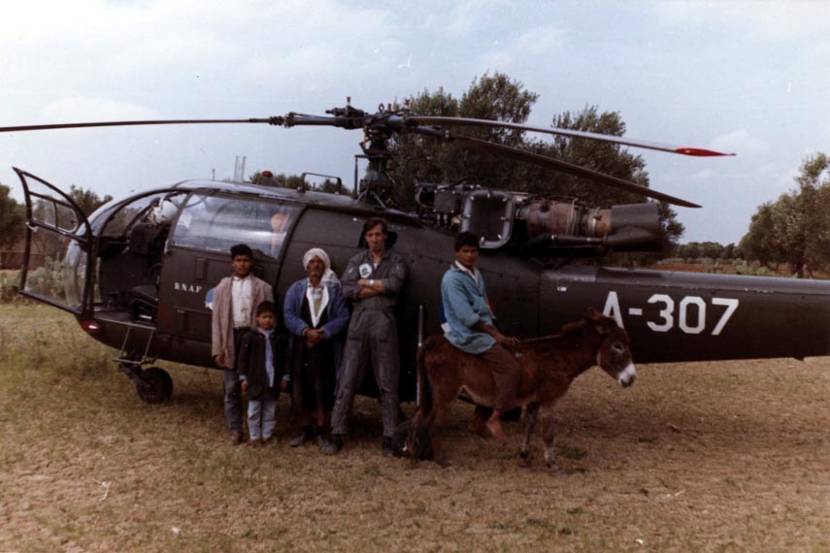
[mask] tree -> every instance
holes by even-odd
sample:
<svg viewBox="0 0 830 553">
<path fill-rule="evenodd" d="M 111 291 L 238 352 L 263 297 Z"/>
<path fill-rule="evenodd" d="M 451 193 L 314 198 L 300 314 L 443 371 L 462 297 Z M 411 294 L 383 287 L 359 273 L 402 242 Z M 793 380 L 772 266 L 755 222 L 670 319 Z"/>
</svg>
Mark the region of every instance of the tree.
<svg viewBox="0 0 830 553">
<path fill-rule="evenodd" d="M 23 235 L 25 216 L 25 207 L 10 196 L 10 188 L 0 183 L 0 248 L 13 246 Z"/>
<path fill-rule="evenodd" d="M 112 196 L 106 194 L 103 198 L 99 197 L 97 193 L 79 186 L 72 185 L 70 189 L 69 196 L 79 207 L 85 216 L 88 216 L 103 204 L 112 200 Z"/>
<path fill-rule="evenodd" d="M 796 180 L 800 188 L 800 207 L 804 217 L 803 230 L 805 238 L 804 251 L 805 261 L 811 268 L 826 267 L 830 266 L 830 219 L 828 215 L 830 211 L 830 156 L 822 153 L 818 153 L 805 159 Z"/>
<path fill-rule="evenodd" d="M 740 248 L 749 259 L 755 259 L 766 265 L 786 263 L 800 276 L 813 269 L 830 266 L 830 221 L 826 215 L 830 209 L 830 159 L 826 154 L 818 153 L 805 159 L 795 180 L 798 185 L 797 189 L 782 195 L 775 202 L 763 204 L 753 216 L 748 232 L 741 241 Z"/>
<path fill-rule="evenodd" d="M 748 260 L 756 260 L 765 266 L 772 267 L 772 263 L 780 263 L 779 247 L 776 235 L 774 213 L 774 204 L 768 202 L 761 205 L 758 210 L 752 217 L 748 233 L 741 240 L 740 247 Z"/>
</svg>

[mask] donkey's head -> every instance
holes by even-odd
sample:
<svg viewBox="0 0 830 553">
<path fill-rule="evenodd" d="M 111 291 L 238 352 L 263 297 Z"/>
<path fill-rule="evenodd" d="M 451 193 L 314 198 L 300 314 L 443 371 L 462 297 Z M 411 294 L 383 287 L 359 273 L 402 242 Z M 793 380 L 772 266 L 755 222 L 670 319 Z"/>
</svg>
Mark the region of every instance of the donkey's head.
<svg viewBox="0 0 830 553">
<path fill-rule="evenodd" d="M 589 308 L 584 318 L 587 323 L 600 335 L 601 344 L 597 352 L 597 364 L 608 374 L 620 382 L 623 387 L 627 387 L 634 383 L 636 375 L 636 368 L 633 362 L 630 347 L 630 341 L 627 333 L 623 328 L 619 327 L 614 319 L 603 315 L 593 308 Z"/>
</svg>

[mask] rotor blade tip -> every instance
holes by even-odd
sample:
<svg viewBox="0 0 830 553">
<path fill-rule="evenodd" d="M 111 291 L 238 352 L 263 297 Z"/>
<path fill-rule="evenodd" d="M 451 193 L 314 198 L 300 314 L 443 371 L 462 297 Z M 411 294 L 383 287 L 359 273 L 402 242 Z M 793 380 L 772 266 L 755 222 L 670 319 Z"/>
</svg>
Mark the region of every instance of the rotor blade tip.
<svg viewBox="0 0 830 553">
<path fill-rule="evenodd" d="M 688 147 L 682 147 L 675 149 L 676 153 L 685 155 L 701 157 L 730 156 L 735 156 L 735 153 L 725 153 L 707 149 L 702 148 Z"/>
</svg>

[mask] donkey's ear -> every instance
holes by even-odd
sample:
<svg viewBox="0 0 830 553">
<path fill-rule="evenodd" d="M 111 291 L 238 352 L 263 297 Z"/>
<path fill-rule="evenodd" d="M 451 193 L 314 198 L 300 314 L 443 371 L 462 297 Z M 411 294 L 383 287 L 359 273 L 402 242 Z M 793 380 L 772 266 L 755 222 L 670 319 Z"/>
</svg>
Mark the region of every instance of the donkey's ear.
<svg viewBox="0 0 830 553">
<path fill-rule="evenodd" d="M 589 306 L 586 310 L 585 316 L 586 320 L 599 321 L 603 318 L 603 314 L 591 306 Z"/>
<path fill-rule="evenodd" d="M 608 331 L 605 318 L 603 314 L 592 307 L 588 307 L 584 316 L 584 320 L 600 334 L 606 334 Z"/>
</svg>

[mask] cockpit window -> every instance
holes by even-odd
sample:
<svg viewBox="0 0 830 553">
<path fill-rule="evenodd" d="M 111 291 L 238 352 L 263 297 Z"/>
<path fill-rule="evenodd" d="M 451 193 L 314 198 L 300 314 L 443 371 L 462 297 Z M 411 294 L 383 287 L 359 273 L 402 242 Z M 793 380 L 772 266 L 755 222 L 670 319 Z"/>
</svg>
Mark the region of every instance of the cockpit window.
<svg viewBox="0 0 830 553">
<path fill-rule="evenodd" d="M 188 200 L 179 218 L 174 232 L 173 243 L 178 246 L 226 252 L 234 245 L 243 243 L 265 255 L 276 258 L 279 254 L 288 228 L 299 211 L 296 207 L 263 200 L 252 200 L 197 194 L 193 194 Z"/>
</svg>

